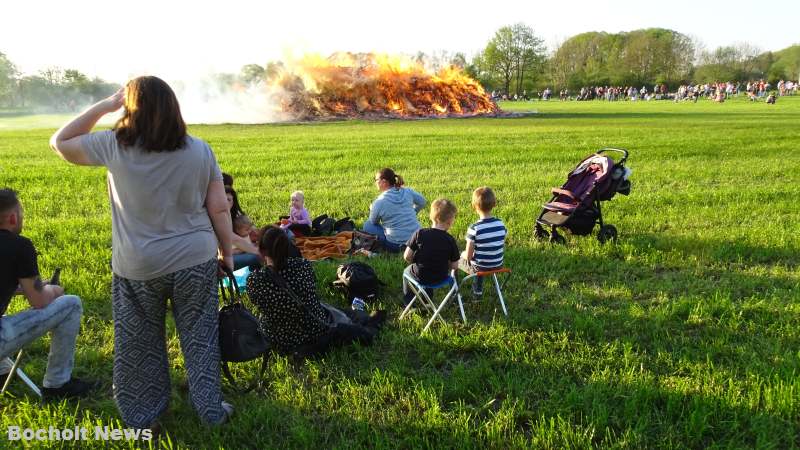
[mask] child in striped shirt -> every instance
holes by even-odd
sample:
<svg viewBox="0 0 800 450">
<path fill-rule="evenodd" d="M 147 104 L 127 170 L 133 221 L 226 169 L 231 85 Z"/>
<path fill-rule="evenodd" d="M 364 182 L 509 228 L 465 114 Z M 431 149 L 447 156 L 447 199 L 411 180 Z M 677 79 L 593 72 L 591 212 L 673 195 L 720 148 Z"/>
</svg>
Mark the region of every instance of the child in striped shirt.
<svg viewBox="0 0 800 450">
<path fill-rule="evenodd" d="M 497 268 L 503 265 L 504 244 L 507 231 L 502 221 L 492 215 L 492 211 L 496 204 L 496 198 L 492 189 L 485 186 L 474 190 L 472 197 L 472 205 L 480 219 L 468 227 L 466 238 L 466 250 L 462 253 L 459 268 L 467 274 L 471 274 L 481 271 Z M 483 277 L 475 277 L 471 292 L 475 298 L 480 298 L 483 293 Z"/>
</svg>

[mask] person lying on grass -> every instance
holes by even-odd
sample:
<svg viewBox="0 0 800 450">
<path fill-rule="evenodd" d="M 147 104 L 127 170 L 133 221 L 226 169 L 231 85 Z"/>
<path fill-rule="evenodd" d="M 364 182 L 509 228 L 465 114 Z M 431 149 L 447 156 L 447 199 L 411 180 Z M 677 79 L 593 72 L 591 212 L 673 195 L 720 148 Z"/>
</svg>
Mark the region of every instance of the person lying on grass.
<svg viewBox="0 0 800 450">
<path fill-rule="evenodd" d="M 15 192 L 10 189 L 1 189 L 0 194 L 0 373 L 8 373 L 11 369 L 6 358 L 44 334 L 51 333 L 50 352 L 43 382 L 42 396 L 46 399 L 81 396 L 89 392 L 94 386 L 93 382 L 82 380 L 72 376 L 76 340 L 80 327 L 82 311 L 82 301 L 75 295 L 66 295 L 62 286 L 45 283 L 40 279 L 36 251 L 32 242 L 21 234 L 23 227 L 23 209 Z M 32 308 L 17 314 L 3 316 L 13 296 L 19 293 L 24 295 Z"/>
<path fill-rule="evenodd" d="M 432 227 L 417 230 L 406 243 L 404 258 L 410 265 L 403 271 L 424 285 L 436 285 L 447 279 L 451 270 L 458 268 L 459 250 L 455 240 L 448 232 L 454 221 L 457 210 L 456 206 L 450 201 L 446 199 L 437 199 L 431 204 L 430 213 Z M 414 294 L 406 283 L 404 278 L 403 289 L 406 306 L 413 298 Z"/>
<path fill-rule="evenodd" d="M 264 229 L 258 246 L 265 266 L 249 275 L 247 282 L 247 292 L 252 302 L 256 305 L 263 330 L 272 344 L 279 352 L 303 357 L 320 355 L 335 347 L 357 342 L 367 345 L 372 342 L 386 318 L 386 312 L 381 310 L 369 316 L 360 311 L 344 311 L 321 302 L 317 296 L 315 275 L 310 262 L 302 258 L 290 256 L 290 242 L 285 232 L 277 227 L 270 226 Z"/>
</svg>

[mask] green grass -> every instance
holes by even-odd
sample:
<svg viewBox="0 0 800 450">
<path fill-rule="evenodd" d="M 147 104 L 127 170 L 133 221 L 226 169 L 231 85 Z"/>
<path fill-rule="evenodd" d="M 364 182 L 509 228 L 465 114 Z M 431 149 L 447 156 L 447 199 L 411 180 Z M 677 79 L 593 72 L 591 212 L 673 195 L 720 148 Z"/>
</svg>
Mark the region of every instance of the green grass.
<svg viewBox="0 0 800 450">
<path fill-rule="evenodd" d="M 172 321 L 168 335 L 174 388 L 171 410 L 164 423 L 167 448 L 772 448 L 800 447 L 800 155 L 798 149 L 800 98 L 783 98 L 774 106 L 738 100 L 720 104 L 538 102 L 502 105 L 509 110 L 537 110 L 539 114 L 525 118 L 370 122 L 250 126 L 192 126 L 190 132 L 210 142 L 223 168 L 234 175 L 243 207 L 257 223 L 266 224 L 287 211 L 290 191 L 303 188 L 312 215 L 324 213 L 364 220 L 376 192 L 371 178 L 378 167 L 392 166 L 430 200 L 447 196 L 461 208 L 452 232 L 462 246 L 465 229 L 475 218 L 468 205 L 472 188 L 486 184 L 495 188 L 500 202 L 496 212 L 509 226 L 507 261 L 515 274 L 505 289 L 511 316 L 503 318 L 493 295 L 467 307 L 468 325 L 457 322 L 454 308 L 445 312 L 449 323 L 420 338 L 423 317 L 392 322 L 372 348 L 345 348 L 299 366 L 277 357 L 267 373 L 268 389 L 246 395 L 226 394 L 238 410 L 233 422 L 215 430 L 200 424 L 182 387 L 186 375 Z M 44 275 L 61 265 L 67 290 L 83 297 L 86 311 L 76 357 L 78 373 L 105 382 L 95 399 L 40 406 L 17 381 L 1 405 L 0 432 L 10 425 L 39 428 L 115 423 L 119 418 L 111 396 L 112 338 L 110 295 L 110 217 L 103 169 L 69 166 L 46 147 L 52 129 L 10 129 L 0 117 L 0 184 L 18 189 L 26 209 L 26 233 L 37 245 Z M 604 204 L 605 219 L 620 230 L 619 244 L 602 246 L 592 237 L 569 237 L 565 247 L 535 242 L 532 227 L 550 188 L 563 184 L 567 172 L 586 155 L 603 146 L 620 146 L 631 150 L 633 193 Z M 384 257 L 370 260 L 389 287 L 382 303 L 397 317 L 402 260 Z M 319 291 L 327 302 L 345 305 L 329 285 L 335 275 L 335 263 L 316 263 Z M 31 347 L 24 367 L 39 382 L 49 342 L 44 338 Z M 241 379 L 250 380 L 256 365 L 236 365 Z"/>
</svg>

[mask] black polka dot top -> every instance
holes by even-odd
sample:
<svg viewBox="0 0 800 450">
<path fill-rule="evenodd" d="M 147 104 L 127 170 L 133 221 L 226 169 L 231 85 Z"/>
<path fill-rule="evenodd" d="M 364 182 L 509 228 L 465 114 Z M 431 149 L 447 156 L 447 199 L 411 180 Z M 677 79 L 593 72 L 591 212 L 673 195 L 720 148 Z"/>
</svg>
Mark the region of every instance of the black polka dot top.
<svg viewBox="0 0 800 450">
<path fill-rule="evenodd" d="M 298 346 L 314 342 L 327 331 L 331 319 L 329 313 L 321 305 L 317 296 L 315 276 L 310 262 L 302 258 L 289 257 L 285 268 L 278 272 L 302 303 L 302 307 L 283 289 L 277 286 L 266 271 L 271 269 L 265 266 L 250 275 L 247 281 L 247 291 L 251 300 L 258 308 L 257 312 L 263 329 L 272 344 L 280 350 L 289 351 Z"/>
</svg>

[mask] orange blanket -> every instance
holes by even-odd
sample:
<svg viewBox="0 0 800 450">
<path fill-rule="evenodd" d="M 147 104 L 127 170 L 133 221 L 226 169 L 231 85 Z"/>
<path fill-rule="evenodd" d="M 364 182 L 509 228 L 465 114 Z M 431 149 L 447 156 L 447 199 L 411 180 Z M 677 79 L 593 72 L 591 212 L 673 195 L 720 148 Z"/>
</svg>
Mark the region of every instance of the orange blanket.
<svg viewBox="0 0 800 450">
<path fill-rule="evenodd" d="M 329 258 L 343 258 L 347 256 L 347 252 L 350 248 L 353 234 L 352 232 L 342 232 L 332 236 L 308 237 L 298 237 L 294 240 L 296 245 L 305 259 L 313 261 Z"/>
</svg>

